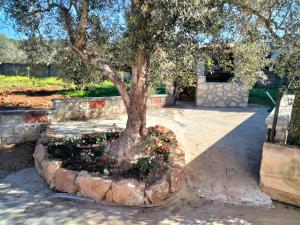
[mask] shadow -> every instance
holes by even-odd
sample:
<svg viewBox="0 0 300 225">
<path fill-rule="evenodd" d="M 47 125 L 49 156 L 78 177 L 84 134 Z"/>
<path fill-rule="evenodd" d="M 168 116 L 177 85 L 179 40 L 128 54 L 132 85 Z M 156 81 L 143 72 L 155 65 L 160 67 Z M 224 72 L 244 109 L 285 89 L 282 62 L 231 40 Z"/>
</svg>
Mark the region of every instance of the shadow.
<svg viewBox="0 0 300 225">
<path fill-rule="evenodd" d="M 37 97 L 38 96 L 42 97 L 49 96 L 57 94 L 61 94 L 61 91 L 59 90 L 26 90 L 22 91 L 14 91 L 10 93 L 13 95 L 20 95 L 33 96 Z"/>
<path fill-rule="evenodd" d="M 36 110 L 36 108 L 30 107 L 16 106 L 2 106 L 0 103 L 0 110 Z"/>
<path fill-rule="evenodd" d="M 269 197 L 262 193 L 259 189 L 259 174 L 263 145 L 266 134 L 265 119 L 269 113 L 262 111 L 255 112 L 249 111 L 253 113 L 251 116 L 235 127 L 207 148 L 203 150 L 199 150 L 198 153 L 186 166 L 188 172 L 188 178 L 189 186 L 200 196 L 208 197 L 209 199 L 229 202 L 235 204 L 265 205 L 269 204 Z M 239 112 L 239 109 L 220 109 L 217 111 L 226 112 Z M 233 119 L 232 116 L 227 119 Z"/>
<path fill-rule="evenodd" d="M 259 169 L 262 151 L 262 146 L 265 136 L 264 120 L 268 113 L 264 110 L 244 109 L 242 110 L 250 115 L 235 122 L 232 114 L 224 114 L 220 121 L 212 116 L 211 120 L 215 122 L 212 127 L 200 127 L 203 122 L 207 121 L 207 117 L 200 121 L 195 120 L 190 127 L 186 127 L 186 133 L 182 134 L 189 142 L 193 138 L 203 144 L 196 147 L 193 158 L 186 164 L 187 184 L 184 190 L 178 195 L 178 199 L 163 207 L 147 208 L 135 208 L 110 206 L 97 203 L 56 198 L 49 198 L 54 194 L 32 168 L 11 175 L 0 181 L 0 217 L 4 224 L 137 224 L 224 224 L 265 224 L 280 225 L 285 224 L 298 225 L 300 218 L 300 210 L 289 206 L 283 207 L 279 206 L 272 209 L 242 205 L 236 205 L 220 202 L 224 196 L 229 200 L 253 204 L 248 198 L 260 201 L 265 196 L 260 196 L 258 187 Z M 214 124 L 221 123 L 223 118 L 225 126 L 229 120 L 234 125 L 226 130 L 228 132 L 218 131 L 219 127 L 213 128 Z M 203 197 L 214 197 L 216 201 L 207 200 Z M 207 128 L 210 132 L 206 137 L 203 133 Z M 206 112 L 193 108 L 194 113 Z M 236 112 L 234 108 L 224 112 Z M 199 127 L 198 134 L 193 129 Z M 201 196 L 201 194 L 207 194 L 207 196 Z M 211 142 L 209 136 L 213 137 Z"/>
<path fill-rule="evenodd" d="M 122 207 L 105 205 L 100 203 L 72 200 L 57 198 L 49 198 L 53 193 L 36 173 L 32 167 L 7 177 L 5 180 L 0 181 L 0 214 L 1 222 L 12 225 L 35 224 L 59 225 L 64 224 L 182 224 L 186 225 L 199 224 L 206 224 L 210 225 L 217 224 L 265 224 L 280 225 L 284 224 L 295 225 L 299 225 L 300 214 L 298 209 L 291 207 L 285 208 L 279 207 L 271 210 L 266 208 L 261 208 L 217 203 L 217 202 L 200 201 L 196 204 L 179 200 L 165 206 L 152 208 Z"/>
</svg>

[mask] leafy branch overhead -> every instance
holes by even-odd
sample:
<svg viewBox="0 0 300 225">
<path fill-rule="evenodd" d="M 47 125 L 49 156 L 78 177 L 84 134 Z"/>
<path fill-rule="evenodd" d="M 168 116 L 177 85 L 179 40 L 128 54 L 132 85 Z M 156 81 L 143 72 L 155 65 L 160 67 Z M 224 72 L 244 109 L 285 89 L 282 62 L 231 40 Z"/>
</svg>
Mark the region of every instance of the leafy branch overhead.
<svg viewBox="0 0 300 225">
<path fill-rule="evenodd" d="M 89 0 L 73 1 L 49 0 L 31 1 L 5 0 L 0 3 L 9 16 L 14 19 L 19 31 L 29 36 L 39 36 L 44 40 L 59 40 L 68 41 L 68 47 L 87 67 L 91 67 L 109 79 L 115 84 L 123 99 L 128 115 L 128 120 L 126 128 L 116 143 L 111 146 L 111 150 L 120 158 L 129 156 L 133 146 L 146 132 L 146 105 L 149 85 L 169 79 L 179 77 L 187 84 L 193 83 L 196 64 L 200 61 L 206 62 L 208 70 L 218 66 L 226 70 L 234 71 L 235 75 L 234 81 L 252 85 L 257 79 L 261 79 L 261 70 L 266 66 L 279 72 L 283 75 L 291 75 L 298 71 L 284 70 L 284 63 L 299 61 L 299 39 L 299 1 L 289 0 L 192 0 L 188 1 L 176 0 Z M 129 71 L 131 76 L 131 86 L 127 88 L 119 75 L 119 71 Z M 266 57 L 271 53 L 277 55 L 275 61 L 271 57 Z M 277 65 L 269 67 L 272 62 Z"/>
</svg>

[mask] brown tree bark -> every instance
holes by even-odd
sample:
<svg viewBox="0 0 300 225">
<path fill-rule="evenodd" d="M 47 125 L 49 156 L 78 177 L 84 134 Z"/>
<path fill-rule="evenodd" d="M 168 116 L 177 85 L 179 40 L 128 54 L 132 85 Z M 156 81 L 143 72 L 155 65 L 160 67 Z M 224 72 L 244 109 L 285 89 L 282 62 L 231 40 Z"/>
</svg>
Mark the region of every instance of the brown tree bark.
<svg viewBox="0 0 300 225">
<path fill-rule="evenodd" d="M 127 113 L 128 117 L 126 127 L 124 131 L 119 138 L 110 146 L 111 151 L 116 155 L 119 161 L 123 159 L 130 158 L 134 154 L 133 149 L 134 145 L 146 134 L 146 121 L 147 99 L 148 95 L 147 94 L 148 89 L 147 84 L 147 74 L 148 64 L 146 55 L 144 49 L 137 51 L 134 64 L 132 71 L 132 84 L 131 89 L 129 93 L 130 102 L 127 108 Z"/>
</svg>

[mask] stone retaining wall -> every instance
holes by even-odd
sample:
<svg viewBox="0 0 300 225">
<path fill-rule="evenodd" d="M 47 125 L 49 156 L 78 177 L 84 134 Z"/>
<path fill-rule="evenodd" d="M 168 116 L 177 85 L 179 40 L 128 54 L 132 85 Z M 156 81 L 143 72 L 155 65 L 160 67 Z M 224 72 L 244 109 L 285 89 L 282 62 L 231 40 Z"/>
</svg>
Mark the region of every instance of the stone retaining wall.
<svg viewBox="0 0 300 225">
<path fill-rule="evenodd" d="M 285 145 L 275 144 L 265 142 L 263 149 L 263 153 L 260 172 L 260 185 L 261 189 L 273 199 L 298 206 L 300 206 L 300 148 Z"/>
<path fill-rule="evenodd" d="M 20 110 L 16 111 L 10 110 L 0 112 L 0 145 L 7 144 L 15 144 L 33 141 L 37 140 L 39 138 L 41 131 L 44 131 L 45 126 L 48 122 L 48 111 L 36 111 Z"/>
<path fill-rule="evenodd" d="M 206 76 L 198 76 L 198 79 L 196 95 L 196 105 L 206 107 L 247 107 L 248 101 L 248 96 L 249 94 L 248 89 L 240 85 L 228 82 L 206 82 Z"/>
<path fill-rule="evenodd" d="M 53 112 L 51 115 L 51 120 L 57 121 L 76 120 L 83 120 L 96 118 L 114 115 L 122 114 L 126 112 L 126 108 L 125 107 L 122 99 L 119 95 L 115 97 L 110 97 L 88 98 L 65 99 L 61 100 L 53 100 Z M 168 100 L 167 95 L 153 95 L 148 98 L 147 107 L 148 110 L 155 110 L 170 104 Z"/>
<path fill-rule="evenodd" d="M 281 100 L 279 110 L 277 122 L 276 126 L 276 130 L 274 140 L 278 142 L 285 143 L 288 135 L 288 129 L 290 124 L 293 106 L 293 104 L 295 97 L 294 95 L 284 95 Z M 269 131 L 269 135 L 272 128 L 275 109 L 275 107 L 270 114 L 268 116 L 265 121 L 265 125 L 266 124 Z"/>
<path fill-rule="evenodd" d="M 84 120 L 109 116 L 112 116 L 125 113 L 125 108 L 121 97 L 116 96 L 116 97 L 83 98 L 60 100 L 53 100 L 53 108 L 50 110 L 6 110 L 0 111 L 0 145 L 9 144 L 17 144 L 37 140 L 41 132 L 47 124 L 53 121 L 78 120 Z M 148 110 L 156 110 L 169 104 L 169 99 L 167 95 L 154 95 L 148 98 Z"/>
</svg>

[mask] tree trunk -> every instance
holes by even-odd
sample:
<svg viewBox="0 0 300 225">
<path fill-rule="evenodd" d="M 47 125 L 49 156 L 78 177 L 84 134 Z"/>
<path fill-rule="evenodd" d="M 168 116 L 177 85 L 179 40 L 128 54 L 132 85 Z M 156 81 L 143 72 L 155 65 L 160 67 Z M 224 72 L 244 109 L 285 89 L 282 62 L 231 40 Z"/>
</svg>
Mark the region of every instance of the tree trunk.
<svg viewBox="0 0 300 225">
<path fill-rule="evenodd" d="M 144 51 L 139 51 L 135 58 L 135 63 L 132 70 L 132 85 L 129 94 L 130 101 L 129 106 L 126 107 L 128 117 L 126 127 L 124 131 L 118 139 L 110 146 L 110 150 L 116 155 L 119 161 L 130 158 L 134 154 L 133 149 L 134 145 L 146 134 L 146 122 L 147 96 L 147 70 L 148 66 Z"/>
</svg>

